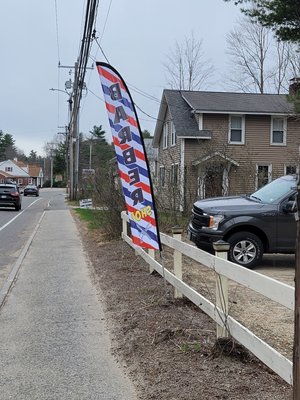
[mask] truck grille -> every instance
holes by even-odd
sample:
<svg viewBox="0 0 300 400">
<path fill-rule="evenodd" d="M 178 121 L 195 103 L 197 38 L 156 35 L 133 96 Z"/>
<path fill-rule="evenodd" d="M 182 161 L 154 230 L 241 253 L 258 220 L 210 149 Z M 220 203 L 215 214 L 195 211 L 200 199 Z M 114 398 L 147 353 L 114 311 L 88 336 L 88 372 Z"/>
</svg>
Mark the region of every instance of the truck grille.
<svg viewBox="0 0 300 400">
<path fill-rule="evenodd" d="M 210 218 L 209 216 L 204 214 L 202 209 L 195 206 L 194 205 L 192 212 L 192 218 L 191 222 L 193 227 L 196 229 L 200 229 L 203 227 L 208 227 L 209 225 Z"/>
</svg>

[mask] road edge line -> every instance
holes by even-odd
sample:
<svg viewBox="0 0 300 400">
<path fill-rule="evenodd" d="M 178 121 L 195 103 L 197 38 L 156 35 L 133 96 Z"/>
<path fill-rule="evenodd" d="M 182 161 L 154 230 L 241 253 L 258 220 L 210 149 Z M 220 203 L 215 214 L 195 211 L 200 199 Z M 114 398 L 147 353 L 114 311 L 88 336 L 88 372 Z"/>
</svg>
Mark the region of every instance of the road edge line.
<svg viewBox="0 0 300 400">
<path fill-rule="evenodd" d="M 24 245 L 18 258 L 7 278 L 4 283 L 4 284 L 0 290 L 0 309 L 2 308 L 16 278 L 23 261 L 34 238 L 39 228 L 43 218 L 44 218 L 45 212 L 46 211 L 44 211 L 39 220 L 33 232 L 28 240 L 25 245 Z"/>
</svg>

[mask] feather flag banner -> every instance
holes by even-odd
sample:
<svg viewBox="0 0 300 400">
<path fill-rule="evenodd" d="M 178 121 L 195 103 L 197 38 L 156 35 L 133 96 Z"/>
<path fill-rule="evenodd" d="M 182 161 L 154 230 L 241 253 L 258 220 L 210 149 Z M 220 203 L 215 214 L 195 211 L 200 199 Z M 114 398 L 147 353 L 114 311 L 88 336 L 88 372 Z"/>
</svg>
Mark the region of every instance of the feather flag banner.
<svg viewBox="0 0 300 400">
<path fill-rule="evenodd" d="M 129 91 L 126 84 L 118 72 L 111 65 L 101 62 L 96 63 L 103 91 L 105 103 L 108 114 L 118 166 L 119 174 L 121 181 L 131 228 L 131 237 L 134 244 L 143 248 L 161 250 L 161 243 L 160 241 L 152 186 L 150 172 L 143 139 L 135 107 Z"/>
</svg>

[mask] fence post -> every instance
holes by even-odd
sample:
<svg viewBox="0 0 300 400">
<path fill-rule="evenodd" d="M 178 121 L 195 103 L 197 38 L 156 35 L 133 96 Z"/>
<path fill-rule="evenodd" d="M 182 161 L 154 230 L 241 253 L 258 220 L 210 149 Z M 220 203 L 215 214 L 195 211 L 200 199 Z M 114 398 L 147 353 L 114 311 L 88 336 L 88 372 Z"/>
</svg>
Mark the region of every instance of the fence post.
<svg viewBox="0 0 300 400">
<path fill-rule="evenodd" d="M 182 253 L 177 250 L 174 250 L 174 256 L 173 254 L 174 264 L 174 273 L 177 278 L 181 280 L 182 280 Z M 172 228 L 173 238 L 181 241 L 182 239 L 182 234 L 183 230 L 180 226 L 176 226 Z M 174 299 L 183 298 L 183 295 L 175 286 L 174 291 Z"/>
<path fill-rule="evenodd" d="M 127 226 L 126 215 L 126 211 L 122 211 L 121 213 L 122 223 L 122 237 L 125 236 L 127 236 Z"/>
<path fill-rule="evenodd" d="M 226 329 L 226 319 L 228 315 L 228 278 L 223 276 L 224 275 L 217 274 L 216 281 L 216 306 L 220 308 L 223 312 L 225 316 L 225 320 L 222 325 L 217 324 L 217 339 L 221 337 L 228 337 L 229 335 L 228 329 Z M 220 240 L 213 243 L 213 247 L 215 251 L 215 255 L 220 258 L 227 260 L 227 254 L 229 250 L 230 244 L 224 241 Z"/>
<path fill-rule="evenodd" d="M 151 257 L 154 259 L 155 259 L 155 250 L 153 249 L 148 249 L 148 253 L 150 256 Z M 149 273 L 151 274 L 155 271 L 153 267 L 150 265 L 149 268 Z"/>
</svg>

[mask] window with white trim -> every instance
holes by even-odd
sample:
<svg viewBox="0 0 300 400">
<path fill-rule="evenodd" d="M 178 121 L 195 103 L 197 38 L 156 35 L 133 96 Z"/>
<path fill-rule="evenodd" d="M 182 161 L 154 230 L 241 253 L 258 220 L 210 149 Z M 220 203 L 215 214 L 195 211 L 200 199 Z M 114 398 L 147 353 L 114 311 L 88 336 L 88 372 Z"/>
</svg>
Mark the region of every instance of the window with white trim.
<svg viewBox="0 0 300 400">
<path fill-rule="evenodd" d="M 175 186 L 178 184 L 178 177 L 179 165 L 177 164 L 172 164 L 171 167 L 171 184 Z"/>
<path fill-rule="evenodd" d="M 23 179 L 22 178 L 18 178 L 18 182 L 17 180 L 18 184 L 18 185 L 22 185 L 23 183 Z"/>
<path fill-rule="evenodd" d="M 160 182 L 160 186 L 163 187 L 165 186 L 165 168 L 164 166 L 160 166 L 159 175 Z"/>
<path fill-rule="evenodd" d="M 271 182 L 272 178 L 272 164 L 268 165 L 264 164 L 266 165 L 256 165 L 256 190 L 257 190 L 268 183 Z"/>
<path fill-rule="evenodd" d="M 234 115 L 230 115 L 229 118 L 229 135 L 228 142 L 231 144 L 244 144 L 245 140 L 245 118 L 244 116 Z"/>
<path fill-rule="evenodd" d="M 298 166 L 294 165 L 284 165 L 284 175 L 293 175 L 298 174 Z"/>
<path fill-rule="evenodd" d="M 171 142 L 171 146 L 175 146 L 176 144 L 176 139 L 175 128 L 173 122 L 174 121 L 170 121 L 169 125 L 170 131 Z"/>
<path fill-rule="evenodd" d="M 28 179 L 28 184 L 33 184 L 33 179 L 31 178 Z"/>
<path fill-rule="evenodd" d="M 163 149 L 166 149 L 168 146 L 168 128 L 169 130 L 168 126 L 169 124 L 167 121 L 165 124 L 164 122 L 163 129 Z"/>
<path fill-rule="evenodd" d="M 198 116 L 199 120 L 198 124 L 199 130 L 203 130 L 203 115 L 202 113 L 197 115 L 199 116 L 199 118 Z"/>
<path fill-rule="evenodd" d="M 271 120 L 271 145 L 286 145 L 286 139 L 287 123 L 287 119 L 282 117 L 272 117 Z"/>
<path fill-rule="evenodd" d="M 7 166 L 9 167 L 5 167 L 5 172 L 12 172 L 13 171 L 13 167 Z"/>
<path fill-rule="evenodd" d="M 203 173 L 202 175 L 197 177 L 197 196 L 201 199 L 203 199 L 205 196 L 204 178 Z"/>
</svg>

